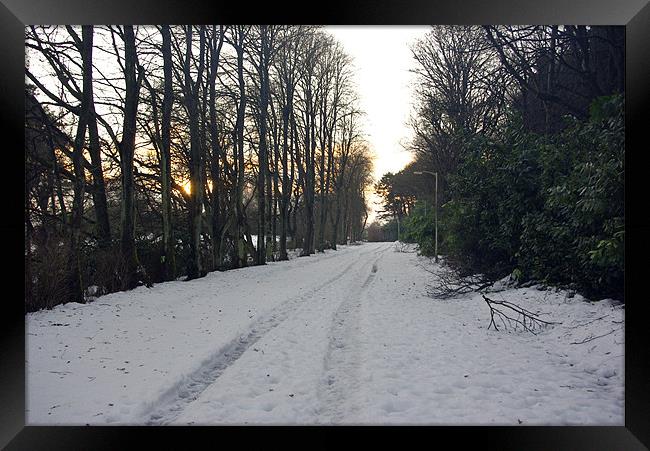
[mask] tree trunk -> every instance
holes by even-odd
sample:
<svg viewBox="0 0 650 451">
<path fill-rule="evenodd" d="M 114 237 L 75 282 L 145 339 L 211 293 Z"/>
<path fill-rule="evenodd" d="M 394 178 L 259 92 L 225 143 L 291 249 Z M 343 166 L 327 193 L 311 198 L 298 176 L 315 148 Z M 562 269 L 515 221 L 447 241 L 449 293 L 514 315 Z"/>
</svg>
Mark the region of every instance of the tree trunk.
<svg viewBox="0 0 650 451">
<path fill-rule="evenodd" d="M 341 211 L 341 203 L 339 198 L 339 194 L 337 192 L 336 199 L 336 204 L 335 221 L 333 227 L 332 246 L 333 250 L 337 250 L 338 236 L 339 229 L 340 225 Z"/>
<path fill-rule="evenodd" d="M 280 260 L 288 260 L 287 249 L 287 231 L 289 224 L 288 207 L 291 191 L 289 184 L 288 168 L 289 136 L 289 120 L 292 103 L 292 91 L 290 86 L 287 86 L 287 95 L 286 104 L 283 108 L 283 138 L 282 161 L 282 185 L 281 208 L 281 220 L 280 243 Z"/>
<path fill-rule="evenodd" d="M 82 36 L 84 43 L 88 41 L 90 46 L 87 64 L 83 64 L 83 87 L 84 95 L 88 94 L 88 113 L 87 122 L 90 145 L 89 150 L 91 161 L 91 168 L 90 170 L 93 180 L 94 189 L 92 195 L 96 218 L 97 231 L 99 239 L 99 247 L 104 248 L 108 248 L 111 243 L 110 225 L 101 157 L 101 153 L 97 121 L 95 114 L 93 88 L 92 44 L 93 42 L 93 25 L 82 26 Z"/>
<path fill-rule="evenodd" d="M 73 187 L 74 194 L 72 208 L 68 262 L 68 279 L 69 301 L 80 303 L 84 302 L 81 264 L 81 230 L 83 215 L 83 203 L 85 191 L 85 173 L 83 152 L 86 134 L 91 92 L 88 88 L 90 73 L 86 73 L 86 69 L 92 64 L 92 30 L 86 27 L 82 28 L 82 38 L 79 49 L 82 57 L 82 65 L 84 69 L 83 89 L 80 115 L 75 138 L 72 158 L 75 177 Z"/>
<path fill-rule="evenodd" d="M 240 27 L 237 34 L 237 43 L 235 47 L 237 55 L 237 69 L 239 93 L 239 100 L 237 112 L 236 134 L 237 162 L 237 191 L 234 197 L 237 217 L 237 225 L 234 245 L 237 253 L 236 267 L 242 267 L 247 266 L 247 254 L 243 240 L 246 219 L 243 209 L 244 167 L 244 117 L 246 104 L 245 87 L 243 72 L 243 52 L 244 30 Z"/>
<path fill-rule="evenodd" d="M 133 26 L 124 26 L 125 57 L 124 70 L 126 90 L 122 139 L 120 143 L 120 157 L 122 185 L 121 226 L 121 236 L 120 243 L 121 255 L 124 266 L 124 272 L 121 286 L 123 290 L 134 288 L 138 282 L 138 262 L 135 244 L 135 227 L 134 176 L 133 172 L 136 128 L 136 120 L 140 83 L 140 79 L 136 77 L 136 51 L 134 30 Z"/>
<path fill-rule="evenodd" d="M 320 135 L 320 163 L 319 174 L 320 204 L 319 226 L 317 243 L 318 243 L 317 248 L 318 252 L 324 252 L 324 232 L 326 208 L 325 204 L 326 200 L 325 177 L 325 139 L 324 139 L 326 124 L 326 113 L 325 115 L 326 104 L 321 104 L 320 119 L 321 126 Z"/>
<path fill-rule="evenodd" d="M 304 173 L 305 214 L 304 218 L 305 230 L 301 256 L 308 256 L 312 254 L 314 250 L 314 181 L 315 170 L 314 166 L 315 160 L 314 156 L 315 146 L 315 129 L 313 109 L 313 98 L 311 88 L 306 89 L 305 124 L 305 153 L 304 158 L 305 168 Z"/>
<path fill-rule="evenodd" d="M 174 280 L 176 271 L 175 264 L 175 250 L 172 226 L 171 205 L 171 117 L 173 102 L 172 72 L 171 33 L 169 25 L 163 25 L 161 30 L 162 34 L 162 46 L 164 81 L 164 93 L 162 107 L 162 140 L 160 165 L 161 173 L 162 211 L 163 229 L 163 252 L 161 257 L 162 275 L 163 280 Z"/>
<path fill-rule="evenodd" d="M 74 144 L 73 163 L 75 177 L 74 184 L 74 195 L 72 209 L 70 242 L 69 265 L 69 279 L 68 288 L 70 296 L 68 301 L 84 303 L 81 264 L 81 253 L 80 249 L 81 239 L 81 229 L 83 214 L 83 202 L 85 187 L 85 173 L 83 163 L 83 146 L 85 138 L 86 128 L 86 122 L 85 118 L 80 117 Z"/>
<path fill-rule="evenodd" d="M 272 246 L 271 245 L 272 259 L 275 261 L 277 249 L 277 225 L 279 201 L 279 161 L 280 157 L 279 142 L 279 136 L 277 118 L 274 110 L 274 125 L 273 134 L 274 140 L 273 147 L 274 151 L 273 166 L 273 174 L 272 178 L 273 184 L 273 206 L 271 218 L 272 218 L 271 232 Z"/>
<path fill-rule="evenodd" d="M 260 100 L 259 105 L 260 113 L 259 136 L 258 175 L 257 185 L 258 203 L 257 253 L 256 264 L 261 265 L 266 264 L 266 248 L 265 244 L 266 226 L 266 183 L 268 167 L 267 146 L 267 130 L 268 100 L 269 96 L 268 89 L 268 31 L 267 26 L 261 25 L 261 39 L 259 68 L 260 84 Z"/>
<path fill-rule="evenodd" d="M 192 26 L 186 26 L 186 51 L 184 69 L 185 101 L 189 119 L 190 143 L 190 159 L 189 163 L 190 175 L 190 260 L 188 264 L 188 279 L 200 278 L 203 274 L 201 258 L 201 241 L 203 198 L 203 164 L 198 105 L 199 91 L 203 69 L 205 49 L 205 27 L 201 26 L 199 34 L 200 44 L 198 73 L 196 83 L 192 80 L 190 63 L 192 59 Z"/>
<path fill-rule="evenodd" d="M 218 43 L 216 36 L 216 27 L 213 25 L 213 32 L 211 48 L 209 93 L 210 127 L 212 154 L 210 170 L 212 182 L 212 201 L 211 205 L 212 215 L 211 229 L 213 262 L 213 270 L 222 266 L 222 233 L 223 223 L 221 207 L 221 191 L 219 185 L 221 177 L 221 169 L 219 163 L 221 156 L 221 150 L 219 141 L 216 112 L 216 82 L 218 65 L 220 53 L 223 43 L 223 26 L 220 27 Z"/>
</svg>

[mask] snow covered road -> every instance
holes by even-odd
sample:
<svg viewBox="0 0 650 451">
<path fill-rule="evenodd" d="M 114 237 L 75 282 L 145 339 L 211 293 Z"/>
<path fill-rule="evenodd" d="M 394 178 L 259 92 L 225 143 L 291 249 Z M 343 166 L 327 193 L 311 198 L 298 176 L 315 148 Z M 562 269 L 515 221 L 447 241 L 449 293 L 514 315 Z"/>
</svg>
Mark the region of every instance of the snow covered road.
<svg viewBox="0 0 650 451">
<path fill-rule="evenodd" d="M 493 296 L 512 300 L 562 323 L 538 334 L 488 330 L 489 310 L 479 295 L 444 301 L 430 299 L 424 294 L 431 275 L 420 266 L 426 260 L 413 253 L 396 252 L 393 243 L 366 243 L 306 258 L 219 273 L 189 282 L 171 282 L 101 297 L 87 305 L 69 304 L 27 315 L 27 424 L 41 424 L 569 424 L 623 424 L 623 308 L 612 301 L 586 302 L 578 295 L 569 299 L 565 292 L 520 288 L 496 292 Z"/>
</svg>

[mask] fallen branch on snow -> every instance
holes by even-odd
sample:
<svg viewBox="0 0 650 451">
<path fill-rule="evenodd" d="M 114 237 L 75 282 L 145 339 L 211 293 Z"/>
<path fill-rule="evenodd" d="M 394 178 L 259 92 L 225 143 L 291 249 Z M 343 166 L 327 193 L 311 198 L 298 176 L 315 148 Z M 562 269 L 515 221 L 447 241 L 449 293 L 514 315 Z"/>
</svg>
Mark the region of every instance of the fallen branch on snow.
<svg viewBox="0 0 650 451">
<path fill-rule="evenodd" d="M 495 282 L 480 275 L 462 277 L 453 269 L 441 267 L 438 269 L 430 269 L 423 265 L 420 266 L 425 270 L 435 276 L 435 285 L 427 284 L 427 295 L 432 298 L 437 299 L 447 299 L 469 293 L 478 292 L 492 285 Z"/>
<path fill-rule="evenodd" d="M 498 331 L 497 325 L 495 318 L 499 319 L 507 331 L 508 325 L 516 330 L 520 325 L 526 331 L 535 334 L 535 331 L 552 325 L 561 323 L 546 321 L 540 319 L 538 314 L 533 313 L 517 305 L 507 301 L 496 301 L 491 299 L 484 295 L 481 295 L 490 309 L 491 320 L 488 329 L 492 326 Z M 517 316 L 509 316 L 515 314 Z"/>
</svg>

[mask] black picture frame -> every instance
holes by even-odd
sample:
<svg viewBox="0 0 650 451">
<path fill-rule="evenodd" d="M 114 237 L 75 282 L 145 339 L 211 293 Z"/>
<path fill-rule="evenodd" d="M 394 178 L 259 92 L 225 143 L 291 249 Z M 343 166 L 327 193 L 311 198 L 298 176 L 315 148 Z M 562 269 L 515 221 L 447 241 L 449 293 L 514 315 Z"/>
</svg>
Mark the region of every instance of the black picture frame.
<svg viewBox="0 0 650 451">
<path fill-rule="evenodd" d="M 626 29 L 626 157 L 625 208 L 626 212 L 625 419 L 625 427 L 470 427 L 301 427 L 297 428 L 255 427 L 253 433 L 238 427 L 47 427 L 25 426 L 25 356 L 24 303 L 19 294 L 3 290 L 2 316 L 6 321 L 0 333 L 0 446 L 9 449 L 119 449 L 133 447 L 136 437 L 149 448 L 158 443 L 164 448 L 191 449 L 196 439 L 208 439 L 206 443 L 217 446 L 227 437 L 236 439 L 238 448 L 252 443 L 274 447 L 298 446 L 302 448 L 341 447 L 340 432 L 364 432 L 371 441 L 384 444 L 389 437 L 404 448 L 415 446 L 415 438 L 422 439 L 427 447 L 436 446 L 450 439 L 456 448 L 471 444 L 482 449 L 555 450 L 638 450 L 650 447 L 650 394 L 648 300 L 643 294 L 649 252 L 650 222 L 648 211 L 648 170 L 643 163 L 643 154 L 647 152 L 648 102 L 650 82 L 650 5 L 647 0 L 565 0 L 431 1 L 413 0 L 391 1 L 324 2 L 310 6 L 305 2 L 292 6 L 268 2 L 263 5 L 241 2 L 210 2 L 206 0 L 113 0 L 107 3 L 96 0 L 2 0 L 0 7 L 0 63 L 0 122 L 5 130 L 0 148 L 8 169 L 2 178 L 12 207 L 0 222 L 0 234 L 7 250 L 4 261 L 13 263 L 13 271 L 18 272 L 24 249 L 20 244 L 22 200 L 16 187 L 23 177 L 17 169 L 23 160 L 24 114 L 24 25 L 41 24 L 278 23 L 313 23 L 347 25 L 500 24 L 555 24 L 624 25 Z M 14 278 L 5 273 L 5 287 L 18 285 L 18 275 Z M 297 438 L 305 433 L 312 435 L 309 439 Z"/>
</svg>

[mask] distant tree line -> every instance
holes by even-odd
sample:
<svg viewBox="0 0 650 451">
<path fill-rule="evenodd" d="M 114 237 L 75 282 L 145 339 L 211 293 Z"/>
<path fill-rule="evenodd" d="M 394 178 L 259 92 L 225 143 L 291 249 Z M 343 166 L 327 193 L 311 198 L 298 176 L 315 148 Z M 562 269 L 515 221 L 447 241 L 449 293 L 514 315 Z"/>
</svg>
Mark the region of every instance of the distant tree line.
<svg viewBox="0 0 650 451">
<path fill-rule="evenodd" d="M 359 128 L 360 115 L 351 74 L 352 62 L 333 37 L 316 26 L 27 26 L 25 32 L 26 58 L 25 175 L 25 303 L 28 312 L 70 301 L 84 302 L 86 297 L 169 280 L 203 277 L 207 272 L 288 259 L 288 250 L 298 248 L 302 257 L 360 239 L 367 216 L 365 190 L 372 181 L 372 157 Z"/>
<path fill-rule="evenodd" d="M 436 26 L 411 49 L 417 65 L 416 105 L 410 122 L 414 137 L 410 145 L 415 160 L 398 174 L 386 173 L 375 189 L 384 201 L 384 219 L 401 222 L 402 240 L 418 242 L 422 253 L 433 255 L 434 211 L 434 176 L 413 174 L 418 170 L 438 173 L 438 208 L 439 250 L 461 274 L 483 274 L 493 280 L 511 274 L 523 281 L 534 280 L 575 287 L 590 296 L 613 296 L 623 300 L 624 250 L 624 27 L 556 25 L 555 26 Z"/>
</svg>

